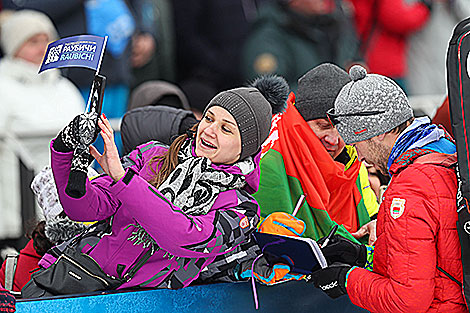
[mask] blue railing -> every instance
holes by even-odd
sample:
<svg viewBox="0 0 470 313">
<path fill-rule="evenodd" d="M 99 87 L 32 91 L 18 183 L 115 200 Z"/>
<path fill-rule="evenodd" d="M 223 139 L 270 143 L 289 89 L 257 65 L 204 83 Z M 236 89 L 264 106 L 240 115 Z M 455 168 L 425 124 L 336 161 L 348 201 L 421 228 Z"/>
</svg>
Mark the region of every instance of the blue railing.
<svg viewBox="0 0 470 313">
<path fill-rule="evenodd" d="M 164 313 L 177 312 L 181 313 L 234 312 L 285 312 L 290 313 L 301 312 L 344 313 L 367 312 L 352 304 L 346 295 L 333 301 L 321 291 L 310 284 L 303 282 L 291 282 L 270 287 L 257 285 L 259 304 L 259 310 L 255 310 L 252 291 L 250 283 L 225 284 L 218 284 L 190 287 L 179 290 L 153 290 L 111 293 L 71 297 L 58 297 L 53 299 L 21 301 L 17 303 L 17 313 L 59 312 L 74 313 L 82 312 L 91 313 L 107 313 L 146 312 Z"/>
</svg>

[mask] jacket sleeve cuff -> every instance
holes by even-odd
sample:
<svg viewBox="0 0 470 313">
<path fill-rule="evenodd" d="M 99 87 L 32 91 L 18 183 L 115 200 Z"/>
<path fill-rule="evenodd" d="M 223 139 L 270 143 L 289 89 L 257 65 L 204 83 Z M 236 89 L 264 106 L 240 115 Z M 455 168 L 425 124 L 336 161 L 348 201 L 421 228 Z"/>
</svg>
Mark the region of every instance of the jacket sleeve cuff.
<svg viewBox="0 0 470 313">
<path fill-rule="evenodd" d="M 366 256 L 366 263 L 364 267 L 366 270 L 373 271 L 373 259 L 375 250 L 375 246 L 369 245 L 365 245 L 367 253 Z"/>
<path fill-rule="evenodd" d="M 118 195 L 123 189 L 127 187 L 136 174 L 137 175 L 138 175 L 132 167 L 128 167 L 126 170 L 126 173 L 122 178 L 115 182 L 111 183 L 110 188 L 110 190 L 113 194 Z"/>
<path fill-rule="evenodd" d="M 345 286 L 347 289 L 348 280 L 350 273 L 355 269 L 359 267 L 356 266 L 354 266 L 350 268 L 346 274 L 345 281 Z"/>
<path fill-rule="evenodd" d="M 59 134 L 53 141 L 53 149 L 58 152 L 65 152 L 63 153 L 74 151 L 70 149 L 64 144 L 59 132 Z"/>
</svg>

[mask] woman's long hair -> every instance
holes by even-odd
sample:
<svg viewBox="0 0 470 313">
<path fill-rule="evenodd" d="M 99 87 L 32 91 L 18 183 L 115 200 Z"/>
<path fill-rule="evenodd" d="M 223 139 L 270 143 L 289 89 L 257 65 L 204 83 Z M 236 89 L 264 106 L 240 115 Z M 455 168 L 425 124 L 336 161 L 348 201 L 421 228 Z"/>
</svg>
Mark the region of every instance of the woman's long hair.
<svg viewBox="0 0 470 313">
<path fill-rule="evenodd" d="M 195 133 L 199 124 L 199 122 L 190 128 L 185 134 L 181 135 L 175 139 L 168 149 L 164 154 L 152 157 L 150 161 L 149 166 L 155 176 L 149 180 L 149 183 L 157 189 L 166 179 L 176 167 L 178 164 L 178 153 L 183 143 L 191 136 L 195 136 Z M 152 164 L 157 163 L 155 167 Z"/>
<path fill-rule="evenodd" d="M 26 235 L 28 239 L 32 239 L 33 241 L 33 246 L 36 251 L 38 255 L 43 256 L 53 245 L 46 236 L 45 233 L 45 226 L 46 222 L 44 221 L 40 221 L 42 222 L 39 222 L 31 233 Z"/>
</svg>

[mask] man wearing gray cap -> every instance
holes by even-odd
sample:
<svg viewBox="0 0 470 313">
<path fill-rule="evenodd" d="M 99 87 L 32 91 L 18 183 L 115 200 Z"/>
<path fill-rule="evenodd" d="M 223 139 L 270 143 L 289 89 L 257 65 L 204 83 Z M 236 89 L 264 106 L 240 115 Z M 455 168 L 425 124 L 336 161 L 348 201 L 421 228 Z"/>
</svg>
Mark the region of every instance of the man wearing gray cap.
<svg viewBox="0 0 470 313">
<path fill-rule="evenodd" d="M 351 80 L 346 71 L 334 64 L 330 63 L 323 63 L 315 67 L 299 78 L 297 94 L 295 106 L 299 113 L 320 140 L 322 144 L 330 156 L 336 161 L 345 165 L 345 172 L 350 167 L 357 158 L 357 154 L 354 148 L 350 145 L 346 145 L 335 126 L 330 123 L 327 116 L 327 111 L 333 108 L 335 100 L 343 86 L 350 82 Z M 362 194 L 362 201 L 369 215 L 374 220 L 364 225 L 355 232 L 352 233 L 355 238 L 360 238 L 369 234 L 369 243 L 372 244 L 376 241 L 375 230 L 375 220 L 378 210 L 378 202 L 369 180 L 368 172 L 365 165 L 361 164 L 361 168 L 356 182 L 360 186 Z"/>
<path fill-rule="evenodd" d="M 369 163 L 384 174 L 389 173 L 392 178 L 379 209 L 377 221 L 377 238 L 373 260 L 373 271 L 350 265 L 362 263 L 358 259 L 366 257 L 365 246 L 357 245 L 335 236 L 328 242 L 329 250 L 350 251 L 343 254 L 324 251 L 331 266 L 312 274 L 311 281 L 331 297 L 335 298 L 347 293 L 353 303 L 372 312 L 468 312 L 462 294 L 462 275 L 461 252 L 456 226 L 457 217 L 456 208 L 457 181 L 455 172 L 456 150 L 453 140 L 445 131 L 430 123 L 429 118 L 414 118 L 407 97 L 397 84 L 390 79 L 381 75 L 367 74 L 364 68 L 355 65 L 350 72 L 352 80 L 341 90 L 335 102 L 335 108 L 329 112 L 330 120 L 334 123 L 345 142 L 356 147 L 360 159 Z"/>
<path fill-rule="evenodd" d="M 298 80 L 298 89 L 294 100 L 292 96 L 287 101 L 293 103 L 295 108 L 322 144 L 318 149 L 324 148 L 331 158 L 340 163 L 344 164 L 344 171 L 348 171 L 354 164 L 357 159 L 357 154 L 354 148 L 346 145 L 336 129 L 328 120 L 327 111 L 334 107 L 334 102 L 342 87 L 352 80 L 346 71 L 336 65 L 329 63 L 323 63 L 310 70 Z M 371 218 L 374 219 L 378 211 L 377 197 L 370 187 L 367 170 L 362 164 L 353 187 L 360 190 L 360 197 L 354 197 L 356 209 L 366 219 L 353 218 L 348 210 L 344 207 L 337 210 L 328 212 L 333 221 L 344 226 L 356 239 L 369 234 L 369 242 L 373 243 L 375 239 L 375 221 L 369 222 Z M 281 173 L 277 162 L 269 162 L 273 159 L 263 157 L 261 168 L 260 187 L 255 196 L 261 208 L 261 216 L 266 217 L 272 213 L 280 211 L 292 213 L 292 208 L 285 202 L 291 202 L 280 189 L 285 179 L 285 173 Z M 321 232 L 315 232 L 315 227 L 327 228 L 325 224 L 313 213 L 317 208 L 307 201 L 306 205 L 297 216 L 304 220 L 307 225 L 305 236 L 317 239 L 321 236 Z M 304 154 L 299 149 L 291 152 L 302 157 L 303 162 L 325 166 L 321 161 L 308 151 Z M 293 192 L 297 187 L 293 182 L 286 193 L 296 200 L 298 195 Z M 354 190 L 344 187 L 341 197 L 353 197 Z M 301 185 L 312 183 L 304 177 L 299 178 Z M 272 197 L 274 188 L 279 197 Z M 295 126 L 291 124 L 284 126 L 291 129 Z M 296 169 L 300 170 L 301 165 L 295 163 Z M 296 145 L 301 145 L 303 140 L 296 141 Z M 287 136 L 278 132 L 277 137 Z M 276 173 L 274 176 L 265 173 Z M 288 134 L 292 137 L 295 134 Z M 333 180 L 337 177 L 329 178 Z"/>
</svg>

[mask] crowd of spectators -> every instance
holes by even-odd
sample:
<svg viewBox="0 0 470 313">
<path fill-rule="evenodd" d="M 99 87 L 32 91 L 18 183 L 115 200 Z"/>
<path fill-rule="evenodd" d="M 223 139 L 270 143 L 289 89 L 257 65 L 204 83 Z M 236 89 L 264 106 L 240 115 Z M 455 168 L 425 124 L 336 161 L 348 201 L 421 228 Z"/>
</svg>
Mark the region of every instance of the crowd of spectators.
<svg viewBox="0 0 470 313">
<path fill-rule="evenodd" d="M 65 125 L 84 110 L 94 73 L 82 68 L 57 69 L 37 74 L 48 43 L 59 38 L 83 34 L 109 36 L 100 73 L 107 78 L 103 109 L 103 123 L 124 118 L 122 126 L 126 133 L 114 132 L 117 152 L 122 156 L 149 139 L 165 138 L 165 144 L 171 144 L 174 135 L 190 134 L 198 120 L 206 121 L 207 105 L 220 93 L 251 82 L 261 75 L 279 75 L 285 78 L 290 89 L 297 97 L 291 95 L 287 103 L 295 106 L 306 124 L 310 127 L 330 156 L 328 162 L 342 163 L 341 178 L 358 158 L 354 149 L 346 144 L 327 117 L 327 111 L 334 108 L 334 101 L 341 88 L 351 81 L 346 72 L 355 64 L 362 64 L 368 72 L 389 77 L 409 96 L 412 106 L 414 97 L 430 109 L 424 111 L 431 117 L 446 97 L 445 63 L 447 42 L 456 23 L 470 14 L 470 5 L 467 0 L 152 0 L 54 0 L 32 1 L 1 0 L 0 5 L 0 106 L 1 110 L 0 127 L 0 250 L 9 246 L 19 251 L 25 247 L 24 233 L 44 235 L 43 224 L 26 220 L 27 199 L 34 196 L 29 187 L 33 176 L 50 163 L 50 142 Z M 360 241 L 364 235 L 375 236 L 375 220 L 381 197 L 381 186 L 389 182 L 387 173 L 375 171 L 371 164 L 364 163 L 358 169 L 357 183 L 361 192 L 350 199 L 354 210 L 364 212 L 364 221 L 354 215 L 354 223 L 344 227 Z M 98 159 L 113 147 L 99 136 L 92 154 Z M 142 132 L 142 125 L 149 123 L 150 116 L 155 116 L 160 123 L 173 125 Z M 329 212 L 334 221 L 346 225 L 344 212 Z M 102 170 L 116 182 L 123 177 L 113 177 L 107 163 Z M 261 218 L 266 217 L 270 212 L 254 194 L 261 206 Z M 26 246 L 38 258 L 45 253 L 34 252 L 33 240 Z M 318 239 L 326 234 L 327 229 L 308 236 Z M 259 197 L 267 190 L 262 176 Z M 34 204 L 37 217 L 45 217 Z M 82 219 L 88 221 L 99 219 L 98 215 Z M 317 66 L 329 62 L 328 70 Z M 256 157 L 256 150 L 243 157 Z M 259 168 L 269 168 L 262 161 Z M 62 145 L 55 152 L 60 156 Z"/>
</svg>

